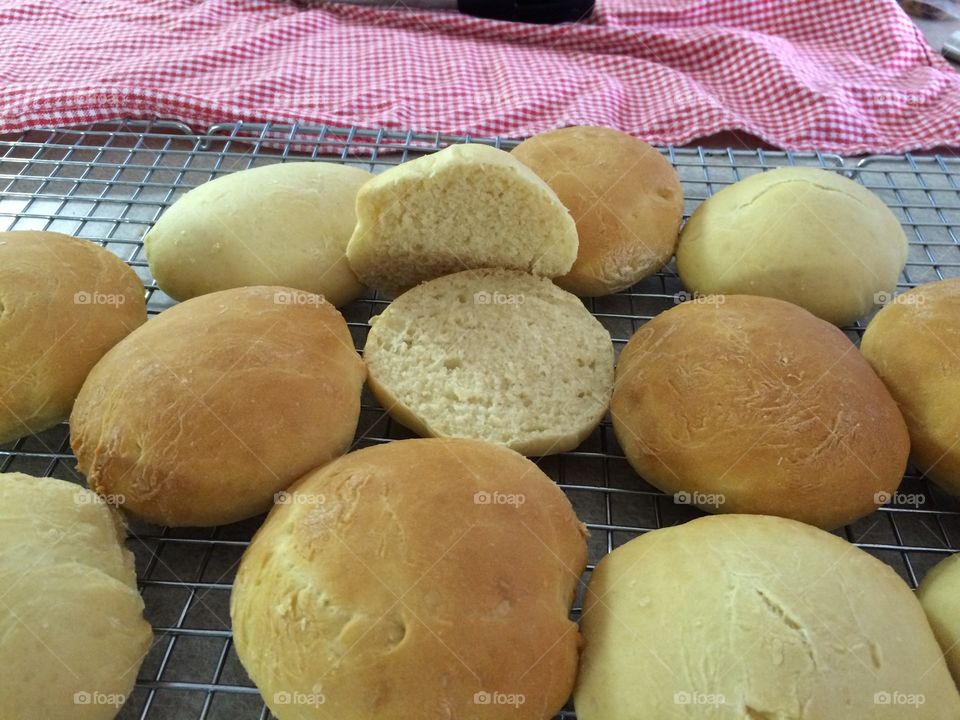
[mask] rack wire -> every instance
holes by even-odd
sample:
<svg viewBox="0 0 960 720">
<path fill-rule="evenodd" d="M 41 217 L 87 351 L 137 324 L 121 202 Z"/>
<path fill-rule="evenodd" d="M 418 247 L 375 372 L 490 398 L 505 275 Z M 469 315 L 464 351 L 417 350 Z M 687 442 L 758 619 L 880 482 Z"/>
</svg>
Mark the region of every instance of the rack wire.
<svg viewBox="0 0 960 720">
<path fill-rule="evenodd" d="M 0 136 L 0 230 L 55 230 L 94 240 L 129 263 L 145 283 L 151 315 L 173 304 L 157 287 L 144 259 L 141 237 L 163 211 L 188 189 L 227 173 L 269 163 L 309 159 L 348 163 L 376 172 L 455 142 L 480 142 L 508 149 L 517 143 L 499 138 L 476 138 L 324 126 L 231 124 L 214 126 L 200 134 L 176 122 L 120 121 L 105 125 L 31 131 L 18 137 Z M 139 583 L 156 640 L 143 665 L 136 688 L 118 717 L 125 719 L 266 720 L 270 715 L 233 652 L 227 600 L 238 561 L 262 517 L 236 524 L 212 529 L 171 529 L 133 523 L 129 545 L 136 557 Z M 901 219 L 910 240 L 909 258 L 898 289 L 960 274 L 960 159 L 938 155 L 887 156 L 850 159 L 828 154 L 704 148 L 667 148 L 662 151 L 679 172 L 685 191 L 687 216 L 704 198 L 751 174 L 782 165 L 815 166 L 843 173 L 879 194 Z M 676 503 L 635 476 L 617 444 L 608 419 L 575 451 L 538 461 L 542 469 L 560 484 L 591 531 L 589 571 L 604 553 L 641 533 L 697 517 L 700 511 Z M 914 588 L 935 562 L 960 549 L 960 504 L 909 469 L 900 491 L 885 508 L 837 533 L 883 560 Z M 642 323 L 676 303 L 682 288 L 671 266 L 622 293 L 588 301 L 588 307 L 610 332 L 618 352 Z M 81 482 L 70 449 L 66 424 L 36 436 L 0 446 L 0 472 L 17 471 Z M 364 396 L 356 448 L 410 436 L 409 432 L 392 422 L 369 395 Z M 343 309 L 358 349 L 364 344 L 369 318 L 381 311 L 387 302 L 373 292 Z M 866 321 L 846 329 L 850 338 L 858 342 Z M 569 707 L 557 717 L 574 718 Z"/>
</svg>

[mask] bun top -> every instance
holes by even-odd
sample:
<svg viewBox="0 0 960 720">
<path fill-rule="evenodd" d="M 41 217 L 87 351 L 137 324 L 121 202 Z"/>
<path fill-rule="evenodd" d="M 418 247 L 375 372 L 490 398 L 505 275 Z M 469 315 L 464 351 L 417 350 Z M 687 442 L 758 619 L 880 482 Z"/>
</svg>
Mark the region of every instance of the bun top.
<svg viewBox="0 0 960 720">
<path fill-rule="evenodd" d="M 18 231 L 0 233 L 0 386 L 3 390 L 0 406 L 0 443 L 43 430 L 65 418 L 88 372 L 107 350 L 146 320 L 144 287 L 134 271 L 115 255 L 95 243 L 52 232 Z"/>
<path fill-rule="evenodd" d="M 567 616 L 586 557 L 585 532 L 563 492 L 530 461 L 507 449 L 480 441 L 456 439 L 403 440 L 354 452 L 303 478 L 271 513 L 242 560 L 230 605 L 238 654 L 269 705 L 279 718 L 300 717 L 275 701 L 285 693 L 324 693 L 324 713 L 345 720 L 374 717 L 436 718 L 477 716 L 475 696 L 486 692 L 525 696 L 522 706 L 507 708 L 510 717 L 539 720 L 563 706 L 573 685 L 578 640 L 576 627 Z"/>
<path fill-rule="evenodd" d="M 226 290 L 194 298 L 163 312 L 112 349 L 94 368 L 79 395 L 71 417 L 71 441 L 81 470 L 94 490 L 121 498 L 123 508 L 154 523 L 171 525 L 216 525 L 247 518 L 269 508 L 274 494 L 308 471 L 344 453 L 352 440 L 359 414 L 360 394 L 366 371 L 342 315 L 320 296 L 287 288 L 261 286 Z"/>
<path fill-rule="evenodd" d="M 909 449 L 907 430 L 897 406 L 876 374 L 843 332 L 795 305 L 771 298 L 733 295 L 702 298 L 681 304 L 655 317 L 636 332 L 620 355 L 611 407 L 616 432 L 629 460 L 640 473 L 663 490 L 723 496 L 715 511 L 760 513 L 790 517 L 831 530 L 872 512 L 901 482 Z"/>
<path fill-rule="evenodd" d="M 704 201 L 684 226 L 677 251 L 677 271 L 686 288 L 701 294 L 751 294 L 777 298 L 795 303 L 832 324 L 844 325 L 866 315 L 876 305 L 878 293 L 892 293 L 907 258 L 907 239 L 898 219 L 880 198 L 865 187 L 837 173 L 815 168 L 783 167 L 753 175 L 726 188 Z"/>
<path fill-rule="evenodd" d="M 601 720 L 648 717 L 838 718 L 845 720 L 944 720 L 960 717 L 960 699 L 921 607 L 908 586 L 884 563 L 838 537 L 792 520 L 763 516 L 729 515 L 706 517 L 645 534 L 619 547 L 599 561 L 586 595 L 582 622 L 585 644 L 575 697 L 578 719 Z"/>
<path fill-rule="evenodd" d="M 670 162 L 648 144 L 625 133 L 602 127 L 575 126 L 550 131 L 528 138 L 510 153 L 535 171 L 556 193 L 575 219 L 580 242 L 577 259 L 569 272 L 554 281 L 561 287 L 580 296 L 606 295 L 624 289 L 659 269 L 670 260 L 676 247 L 684 205 L 683 191 L 677 174 Z"/>
<path fill-rule="evenodd" d="M 12 473 L 0 475 L 0 587 L 4 588 L 0 621 L 0 713 L 5 718 L 42 718 L 46 720 L 112 720 L 132 689 L 143 657 L 151 646 L 151 627 L 143 618 L 143 603 L 137 588 L 132 554 L 122 544 L 124 533 L 117 513 L 91 490 L 61 480 Z"/>
<path fill-rule="evenodd" d="M 20 473 L 0 473 L 0 534 L 4 538 L 0 548 L 0 564 L 8 565 L 14 562 L 33 564 L 38 545 L 45 545 L 43 562 L 47 564 L 69 564 L 78 563 L 93 566 L 121 582 L 132 582 L 134 578 L 133 556 L 123 547 L 126 531 L 121 517 L 114 509 L 95 493 L 77 484 L 52 478 L 40 478 Z"/>
<path fill-rule="evenodd" d="M 861 346 L 863 353 L 889 389 L 902 411 L 911 434 L 911 453 L 914 467 L 952 494 L 960 495 L 960 448 L 956 445 L 960 430 L 960 298 L 960 277 L 921 285 L 895 298 L 871 320 L 862 338 Z"/>
<path fill-rule="evenodd" d="M 191 189 L 168 207 L 144 237 L 144 251 L 158 286 L 171 297 L 183 301 L 199 295 L 242 286 L 281 285 L 319 294 L 338 307 L 358 297 L 364 289 L 353 273 L 345 256 L 346 245 L 356 224 L 355 202 L 358 189 L 374 176 L 367 171 L 337 162 L 279 162 L 223 175 Z"/>
</svg>

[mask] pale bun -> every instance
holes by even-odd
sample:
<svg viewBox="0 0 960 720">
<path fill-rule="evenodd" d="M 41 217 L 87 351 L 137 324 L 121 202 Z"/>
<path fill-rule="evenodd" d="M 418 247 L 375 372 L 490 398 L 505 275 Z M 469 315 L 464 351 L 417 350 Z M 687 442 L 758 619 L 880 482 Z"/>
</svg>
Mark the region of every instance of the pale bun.
<svg viewBox="0 0 960 720">
<path fill-rule="evenodd" d="M 909 587 L 885 564 L 842 539 L 802 523 L 774 517 L 731 515 L 702 518 L 674 527 L 653 531 L 622 545 L 601 560 L 590 579 L 581 622 L 585 643 L 575 697 L 577 720 L 636 720 L 640 718 L 683 720 L 785 720 L 789 719 L 884 720 L 956 720 L 960 715 L 960 699 L 924 613 Z"/>
<path fill-rule="evenodd" d="M 861 185 L 837 173 L 808 167 L 786 167 L 755 174 L 718 192 L 700 205 L 684 227 L 677 251 L 677 271 L 686 289 L 699 294 L 742 294 L 763 295 L 795 303 L 832 324 L 845 325 L 865 316 L 882 296 L 893 291 L 907 258 L 907 239 L 898 219 L 879 197 Z"/>
<path fill-rule="evenodd" d="M 954 554 L 943 560 L 928 572 L 918 590 L 918 597 L 926 613 L 934 633 L 942 648 L 949 668 L 956 683 L 960 686 L 960 554 Z"/>
<path fill-rule="evenodd" d="M 340 307 L 359 296 L 364 289 L 346 261 L 345 249 L 356 223 L 355 201 L 358 189 L 373 176 L 362 169 L 329 162 L 279 163 L 231 173 L 190 190 L 165 211 L 144 238 L 144 248 L 151 271 L 161 291 L 178 300 L 236 287 L 262 285 L 285 286 L 322 295 L 332 304 Z"/>
<path fill-rule="evenodd" d="M 950 279 L 920 286 L 896 298 L 871 320 L 861 342 L 861 351 L 888 388 L 903 413 L 911 439 L 911 456 L 914 466 L 949 493 L 960 496 L 960 349 L 960 279 Z"/>
<path fill-rule="evenodd" d="M 3 589 L 0 635 L 0 717 L 21 720 L 110 720 L 116 716 L 133 687 L 141 662 L 152 642 L 151 626 L 143 619 L 144 606 L 137 588 L 132 554 L 123 547 L 124 529 L 117 514 L 93 493 L 77 485 L 52 478 L 37 478 L 17 473 L 0 474 L 0 585 Z"/>
</svg>

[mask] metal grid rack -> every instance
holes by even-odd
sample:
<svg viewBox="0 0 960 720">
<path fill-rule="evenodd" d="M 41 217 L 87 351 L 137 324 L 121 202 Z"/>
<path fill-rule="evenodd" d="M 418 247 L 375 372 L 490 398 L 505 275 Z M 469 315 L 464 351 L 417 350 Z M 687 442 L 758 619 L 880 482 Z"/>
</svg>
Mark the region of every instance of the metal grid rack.
<svg viewBox="0 0 960 720">
<path fill-rule="evenodd" d="M 18 137 L 0 137 L 0 229 L 47 229 L 95 240 L 129 263 L 144 281 L 152 315 L 173 303 L 157 289 L 143 255 L 141 237 L 166 207 L 187 190 L 220 175 L 254 166 L 296 159 L 323 159 L 358 165 L 375 172 L 457 141 L 481 142 L 509 149 L 516 143 L 504 140 L 294 125 L 220 125 L 199 134 L 176 122 L 119 122 L 108 125 L 34 131 Z M 237 660 L 231 641 L 228 606 L 232 578 L 241 554 L 262 518 L 214 529 L 170 529 L 133 523 L 129 546 L 136 556 L 139 582 L 155 637 L 134 692 L 119 716 L 127 720 L 269 718 L 269 713 Z M 935 155 L 846 159 L 835 155 L 725 149 L 669 148 L 663 151 L 679 172 L 685 189 L 687 215 L 705 198 L 734 181 L 767 168 L 784 165 L 813 165 L 844 173 L 879 194 L 902 220 L 912 244 L 899 289 L 960 274 L 960 159 Z M 590 530 L 590 569 L 605 552 L 645 531 L 674 524 L 700 515 L 694 508 L 680 506 L 638 478 L 624 459 L 606 420 L 578 450 L 538 462 L 545 472 L 559 483 Z M 960 549 L 960 504 L 910 470 L 893 503 L 838 533 L 890 564 L 913 587 L 937 560 Z M 609 330 L 618 352 L 641 323 L 674 304 L 682 289 L 671 267 L 618 295 L 588 301 L 588 307 Z M 0 472 L 17 471 L 78 481 L 65 424 L 37 436 L 0 447 Z M 411 436 L 390 420 L 369 396 L 364 398 L 356 447 Z M 387 304 L 371 293 L 343 309 L 358 349 L 364 343 L 368 320 Z M 846 330 L 857 341 L 865 322 Z M 569 708 L 558 717 L 574 718 Z"/>
</svg>

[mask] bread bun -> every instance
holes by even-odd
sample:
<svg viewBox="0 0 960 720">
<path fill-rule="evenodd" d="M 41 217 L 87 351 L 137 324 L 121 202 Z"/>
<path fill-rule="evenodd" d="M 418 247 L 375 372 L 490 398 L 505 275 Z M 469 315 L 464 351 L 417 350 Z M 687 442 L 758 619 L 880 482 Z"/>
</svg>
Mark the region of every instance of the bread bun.
<svg viewBox="0 0 960 720">
<path fill-rule="evenodd" d="M 750 294 L 779 298 L 801 306 L 826 321 L 842 326 L 863 317 L 875 306 L 878 294 L 892 293 L 907 259 L 907 241 L 899 220 L 880 198 L 859 184 L 836 173 L 814 168 L 785 167 L 753 175 L 719 192 L 701 204 L 684 227 L 677 251 L 677 269 L 684 286 L 697 294 Z"/>
<path fill-rule="evenodd" d="M 159 288 L 178 301 L 229 288 L 260 285 L 285 286 L 322 295 L 338 307 L 358 297 L 364 290 L 346 261 L 345 249 L 356 223 L 355 201 L 358 189 L 373 176 L 362 169 L 326 162 L 295 162 L 269 165 L 233 173 L 202 184 L 186 193 L 167 209 L 143 239 L 146 256 Z"/>
<path fill-rule="evenodd" d="M 560 287 L 580 296 L 603 296 L 625 289 L 662 268 L 674 255 L 684 207 L 683 191 L 676 170 L 658 151 L 646 143 L 629 135 L 609 128 L 574 126 L 546 132 L 527 139 L 512 151 L 512 155 L 529 167 L 551 187 L 576 221 L 579 243 L 577 259 L 569 272 L 554 280 Z"/>
<path fill-rule="evenodd" d="M 960 717 L 960 699 L 924 614 L 910 589 L 887 565 L 840 538 L 801 523 L 775 517 L 734 515 L 703 518 L 645 534 L 614 550 L 600 561 L 589 582 L 581 623 L 585 642 L 575 696 L 577 720 L 691 719 L 734 719 L 951 720 Z"/>
<path fill-rule="evenodd" d="M 613 384 L 614 351 L 609 334 L 576 297 L 556 287 L 548 280 L 514 270 L 464 271 L 421 284 L 398 298 L 380 316 L 374 317 L 364 350 L 371 392 L 396 421 L 423 436 L 478 438 L 501 444 L 527 455 L 547 455 L 574 449 L 597 427 L 608 407 Z"/>
<path fill-rule="evenodd" d="M 484 145 L 471 144 L 453 146 L 385 171 L 363 187 L 357 197 L 357 225 L 346 251 L 351 266 L 363 283 L 390 294 L 398 294 L 420 282 L 465 269 L 495 267 L 523 270 L 550 278 L 567 273 L 576 258 L 578 242 L 575 223 L 554 192 L 528 168 L 506 152 Z"/>
<path fill-rule="evenodd" d="M 918 591 L 918 597 L 926 613 L 934 633 L 942 648 L 949 668 L 956 683 L 960 686 L 960 554 L 955 554 L 942 561 L 927 574 Z"/>
<path fill-rule="evenodd" d="M 236 653 L 278 720 L 322 718 L 399 720 L 486 719 L 545 720 L 565 705 L 576 674 L 579 635 L 568 615 L 586 558 L 585 532 L 563 492 L 531 462 L 505 448 L 470 440 L 433 439 L 399 441 L 354 452 L 300 480 L 269 516 L 243 556 L 230 601 Z"/>
<path fill-rule="evenodd" d="M 132 269 L 112 253 L 95 243 L 52 232 L 18 231 L 0 233 L 0 444 L 47 429 L 66 418 L 87 374 L 106 351 L 146 320 L 144 287 Z"/>
<path fill-rule="evenodd" d="M 81 471 L 96 492 L 117 497 L 123 509 L 157 524 L 202 526 L 229 523 L 268 510 L 274 495 L 310 469 L 323 464 L 347 451 L 356 429 L 365 370 L 342 316 L 321 297 L 287 288 L 251 287 L 218 292 L 192 299 L 165 311 L 116 346 L 91 372 L 79 395 L 71 417 L 71 441 Z"/>
<path fill-rule="evenodd" d="M 910 447 L 904 422 L 891 396 L 843 332 L 794 305 L 775 299 L 751 296 L 714 296 L 676 306 L 648 322 L 632 337 L 620 356 L 611 408 L 614 430 L 630 464 L 649 482 L 708 512 L 769 514 L 792 518 L 830 530 L 872 513 L 900 485 Z"/>
<path fill-rule="evenodd" d="M 21 720 L 109 720 L 116 716 L 133 686 L 143 658 L 152 643 L 152 631 L 142 615 L 144 606 L 137 589 L 133 557 L 123 546 L 124 529 L 115 512 L 92 492 L 69 482 L 14 473 L 0 475 L 0 585 L 3 589 L 0 622 L 0 717 Z"/>
<path fill-rule="evenodd" d="M 898 297 L 878 313 L 869 324 L 861 343 L 861 350 L 899 405 L 910 433 L 912 460 L 919 470 L 950 493 L 960 495 L 960 335 L 960 279 L 951 279 L 920 286 Z"/>
</svg>

